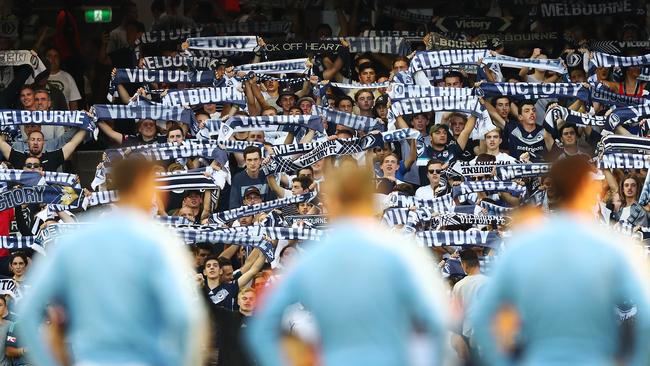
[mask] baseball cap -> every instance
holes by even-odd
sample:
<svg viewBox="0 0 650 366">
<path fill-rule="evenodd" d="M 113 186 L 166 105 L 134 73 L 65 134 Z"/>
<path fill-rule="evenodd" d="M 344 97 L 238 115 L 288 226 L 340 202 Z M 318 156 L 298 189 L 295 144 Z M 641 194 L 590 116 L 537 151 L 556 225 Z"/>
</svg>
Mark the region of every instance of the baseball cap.
<svg viewBox="0 0 650 366">
<path fill-rule="evenodd" d="M 441 129 L 445 129 L 448 133 L 449 130 L 447 125 L 443 124 L 436 124 L 432 126 L 431 127 L 429 130 L 429 134 L 435 133 L 439 130 Z"/>
<path fill-rule="evenodd" d="M 291 88 L 283 88 L 280 92 L 278 97 L 276 101 L 276 104 L 281 107 L 280 102 L 282 96 L 293 96 L 295 101 L 297 99 L 299 98 L 297 96 Z"/>
<path fill-rule="evenodd" d="M 253 186 L 251 186 L 245 189 L 243 196 L 245 198 L 250 195 L 252 194 L 256 194 L 261 197 L 261 195 L 260 191 L 257 187 Z"/>
</svg>

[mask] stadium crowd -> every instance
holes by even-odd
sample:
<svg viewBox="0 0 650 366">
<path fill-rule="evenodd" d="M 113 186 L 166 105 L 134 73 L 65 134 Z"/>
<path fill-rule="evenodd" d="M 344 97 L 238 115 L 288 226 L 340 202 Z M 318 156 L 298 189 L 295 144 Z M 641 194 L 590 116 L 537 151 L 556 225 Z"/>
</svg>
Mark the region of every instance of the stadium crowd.
<svg viewBox="0 0 650 366">
<path fill-rule="evenodd" d="M 23 283 L 33 258 L 45 253 L 56 237 L 83 225 L 84 217 L 110 211 L 119 196 L 112 186 L 111 164 L 136 154 L 155 161 L 160 189 L 150 214 L 183 240 L 194 257 L 196 293 L 210 308 L 212 334 L 207 365 L 245 365 L 266 364 L 245 347 L 242 334 L 259 306 L 309 245 L 327 235 L 328 212 L 319 194 L 329 172 L 346 165 L 368 167 L 374 172 L 375 218 L 388 228 L 431 250 L 437 261 L 431 264 L 445 280 L 451 309 L 445 336 L 449 364 L 477 365 L 484 357 L 469 316 L 481 307 L 481 289 L 488 284 L 518 212 L 554 213 L 557 202 L 552 180 L 547 175 L 553 162 L 578 155 L 591 163 L 593 178 L 602 182 L 593 219 L 642 246 L 650 230 L 649 130 L 650 60 L 645 2 L 630 0 L 602 2 L 486 1 L 434 1 L 427 9 L 401 7 L 389 1 L 198 1 L 152 0 L 147 25 L 139 20 L 136 4 L 127 0 L 114 7 L 114 29 L 100 34 L 83 22 L 74 8 L 65 8 L 50 19 L 38 17 L 23 3 L 4 1 L 0 21 L 19 23 L 17 34 L 0 36 L 0 268 L 1 279 L 0 365 L 31 365 L 29 348 L 24 347 L 14 307 L 30 289 Z M 309 310 L 299 303 L 287 310 L 282 324 L 287 347 L 295 364 L 310 365 L 318 358 L 319 331 Z M 623 302 L 615 310 L 622 330 L 634 326 L 635 303 Z M 525 343 L 512 334 L 506 347 L 514 360 L 526 351 Z M 97 165 L 94 176 L 77 169 L 84 165 Z M 65 324 L 51 307 L 50 324 Z M 622 349 L 621 359 L 634 350 Z"/>
</svg>

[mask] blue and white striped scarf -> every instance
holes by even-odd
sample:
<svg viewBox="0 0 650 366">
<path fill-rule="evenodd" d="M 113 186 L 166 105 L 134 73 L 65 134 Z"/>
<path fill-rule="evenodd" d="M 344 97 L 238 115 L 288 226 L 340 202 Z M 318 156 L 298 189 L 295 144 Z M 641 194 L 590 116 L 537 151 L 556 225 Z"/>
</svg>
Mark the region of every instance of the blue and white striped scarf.
<svg viewBox="0 0 650 366">
<path fill-rule="evenodd" d="M 237 87 L 232 86 L 228 87 L 208 87 L 174 90 L 169 91 L 162 97 L 162 105 L 169 106 L 196 106 L 214 103 L 228 103 L 242 106 L 246 106 L 246 101 L 244 93 L 239 91 Z"/>
<path fill-rule="evenodd" d="M 501 180 L 508 180 L 533 177 L 539 177 L 549 173 L 550 169 L 550 164 L 542 163 L 526 163 L 524 164 L 514 164 L 498 165 L 496 168 L 496 179 Z"/>
<path fill-rule="evenodd" d="M 32 186 L 26 187 L 15 188 L 4 192 L 0 192 L 0 211 L 1 211 L 24 204 L 42 203 L 46 204 L 61 205 L 61 207 L 72 208 L 78 207 L 82 190 L 66 186 L 62 187 L 58 186 Z"/>
<path fill-rule="evenodd" d="M 482 82 L 476 90 L 477 95 L 490 97 L 499 96 L 510 96 L 516 99 L 564 98 L 576 98 L 584 101 L 588 101 L 590 96 L 589 90 L 579 83 L 526 83 L 522 82 L 512 83 L 498 83 Z"/>
<path fill-rule="evenodd" d="M 453 211 L 455 204 L 451 194 L 446 194 L 442 196 L 431 199 L 420 199 L 412 196 L 408 196 L 397 192 L 391 192 L 387 197 L 385 203 L 387 207 L 396 208 L 408 208 L 413 206 L 418 207 L 428 208 L 434 212 L 440 213 Z"/>
<path fill-rule="evenodd" d="M 453 98 L 458 97 L 466 97 L 471 96 L 475 93 L 472 88 L 463 88 L 441 87 L 413 85 L 398 83 L 391 83 L 388 92 L 388 94 L 392 102 L 399 101 L 405 99 L 425 98 L 432 97 L 449 97 Z"/>
<path fill-rule="evenodd" d="M 10 169 L 0 169 L 0 182 L 14 182 L 22 185 L 29 186 L 52 184 L 68 186 L 79 188 L 79 179 L 77 175 L 57 172 L 45 171 L 43 176 L 39 172 Z"/>
<path fill-rule="evenodd" d="M 349 44 L 349 53 L 364 53 L 393 54 L 405 56 L 410 52 L 409 42 L 402 37 L 341 37 L 339 38 L 329 38 L 326 40 L 333 40 L 337 41 L 345 39 Z"/>
<path fill-rule="evenodd" d="M 472 114 L 477 117 L 483 117 L 486 109 L 480 102 L 479 98 L 474 96 L 463 96 L 453 97 L 442 96 L 438 97 L 432 97 L 413 99 L 405 99 L 392 103 L 390 109 L 393 117 L 436 111 L 455 111 Z"/>
<path fill-rule="evenodd" d="M 210 70 L 196 70 L 190 71 L 174 70 L 136 69 L 123 69 L 121 68 L 116 70 L 116 74 L 111 80 L 109 88 L 109 92 L 114 93 L 118 84 L 137 84 L 160 83 L 186 83 L 208 85 L 214 85 L 216 82 L 216 77 L 214 72 Z"/>
<path fill-rule="evenodd" d="M 28 50 L 4 50 L 0 52 L 0 66 L 12 66 L 29 65 L 32 67 L 34 76 L 38 75 L 42 72 L 46 70 L 46 67 L 37 55 L 32 54 L 32 51 Z"/>
<path fill-rule="evenodd" d="M 217 188 L 216 184 L 213 178 L 200 172 L 180 171 L 175 172 L 157 173 L 155 179 L 158 184 L 157 189 L 165 191 L 186 190 L 213 189 Z"/>
<path fill-rule="evenodd" d="M 97 120 L 139 119 L 164 120 L 168 120 L 181 122 L 189 126 L 191 131 L 194 133 L 198 132 L 198 123 L 192 110 L 187 108 L 176 106 L 167 106 L 159 104 L 124 105 L 100 104 L 96 104 L 91 108 Z"/>
<path fill-rule="evenodd" d="M 610 106 L 613 105 L 618 107 L 643 104 L 650 103 L 650 99 L 643 98 L 619 94 L 610 90 L 601 83 L 591 83 L 591 100 L 602 104 L 606 106 Z"/>
<path fill-rule="evenodd" d="M 352 128 L 352 129 L 366 132 L 370 132 L 376 130 L 386 130 L 383 124 L 379 119 L 356 115 L 340 111 L 330 108 L 325 108 L 317 106 L 314 106 L 318 115 L 324 116 L 328 122 L 341 125 Z"/>
<path fill-rule="evenodd" d="M 30 124 L 47 125 L 67 126 L 81 128 L 88 130 L 94 130 L 95 126 L 91 117 L 84 111 L 69 111 L 57 110 L 39 111 L 17 110 L 6 110 L 0 110 L 0 128 L 4 127 L 26 125 Z"/>
<path fill-rule="evenodd" d="M 620 153 L 604 153 L 597 162 L 599 169 L 650 169 L 650 155 L 642 154 Z"/>
<path fill-rule="evenodd" d="M 517 182 L 505 181 L 484 180 L 482 181 L 471 181 L 463 182 L 456 186 L 452 186 L 452 193 L 453 197 L 457 197 L 467 195 L 471 193 L 482 192 L 490 193 L 499 192 L 507 192 L 514 196 L 521 197 L 526 194 L 526 187 L 518 184 Z"/>
<path fill-rule="evenodd" d="M 187 140 L 179 145 L 174 143 L 154 145 L 143 145 L 129 148 L 113 149 L 106 150 L 106 154 L 109 161 L 117 156 L 122 158 L 130 154 L 139 154 L 151 160 L 160 161 L 182 158 L 201 157 L 215 160 L 223 166 L 228 161 L 227 154 L 220 147 L 216 141 L 203 141 Z"/>
<path fill-rule="evenodd" d="M 270 262 L 274 260 L 274 248 L 271 242 L 260 236 L 259 237 L 247 236 L 239 234 L 224 233 L 219 230 L 214 230 L 213 228 L 209 227 L 205 230 L 194 228 L 178 228 L 172 227 L 173 231 L 187 244 L 203 243 L 218 244 L 229 244 L 253 248 L 258 248 Z"/>
<path fill-rule="evenodd" d="M 343 89 L 371 89 L 388 88 L 391 84 L 390 82 L 386 82 L 378 83 L 379 82 L 365 84 L 357 83 L 351 84 L 347 83 L 331 82 L 326 85 Z"/>
<path fill-rule="evenodd" d="M 562 120 L 568 123 L 574 124 L 581 127 L 591 126 L 602 127 L 613 130 L 607 123 L 607 118 L 603 116 L 596 116 L 571 110 L 567 108 L 559 106 L 555 106 L 548 109 L 544 118 L 544 123 L 545 127 L 553 136 L 557 136 L 557 124 L 558 120 Z"/>
<path fill-rule="evenodd" d="M 591 56 L 588 63 L 588 80 L 591 82 L 597 82 L 596 69 L 602 67 L 608 68 L 613 67 L 620 67 L 641 66 L 650 65 L 650 54 L 635 56 L 618 56 L 596 51 L 591 53 Z"/>
<path fill-rule="evenodd" d="M 316 196 L 316 192 L 310 192 L 302 195 L 283 198 L 252 205 L 245 206 L 221 212 L 214 213 L 210 218 L 210 223 L 224 223 L 236 220 L 240 218 L 253 215 L 261 212 L 268 211 L 276 208 L 280 208 L 288 205 L 311 201 Z"/>
<path fill-rule="evenodd" d="M 609 152 L 630 151 L 641 151 L 644 153 L 650 153 L 650 139 L 644 137 L 628 136 L 610 134 L 604 137 L 601 141 L 605 153 Z"/>
<path fill-rule="evenodd" d="M 210 51 L 234 50 L 247 52 L 254 51 L 258 46 L 256 36 L 212 36 L 208 37 L 192 37 L 187 39 L 188 48 L 194 50 L 212 50 Z"/>
<path fill-rule="evenodd" d="M 149 69 L 176 69 L 180 68 L 199 69 L 206 70 L 210 69 L 214 59 L 207 57 L 197 57 L 185 55 L 178 55 L 174 56 L 151 56 L 143 58 L 144 68 Z"/>
<path fill-rule="evenodd" d="M 416 240 L 419 245 L 430 247 L 457 246 L 477 246 L 493 248 L 498 248 L 501 242 L 501 239 L 496 232 L 490 231 L 468 230 L 456 230 L 450 231 L 444 230 L 442 231 L 421 231 L 416 233 Z"/>
<path fill-rule="evenodd" d="M 492 64 L 497 64 L 504 67 L 515 68 L 524 68 L 524 67 L 536 69 L 552 71 L 561 74 L 567 74 L 567 68 L 562 59 L 523 59 L 498 54 L 493 56 L 489 55 L 483 58 L 482 63 L 483 65 Z"/>
<path fill-rule="evenodd" d="M 430 69 L 435 69 L 442 68 L 453 65 L 459 65 L 463 64 L 468 65 L 474 65 L 479 61 L 489 55 L 489 50 L 460 49 L 460 50 L 421 51 L 416 53 L 409 66 L 409 70 L 412 74 L 418 71 Z"/>
<path fill-rule="evenodd" d="M 304 127 L 323 133 L 323 125 L 320 116 L 316 115 L 286 115 L 264 116 L 257 116 L 253 117 L 236 115 L 229 118 L 225 124 L 234 130 L 240 131 L 251 130 L 260 130 L 270 126 L 285 126 Z"/>
<path fill-rule="evenodd" d="M 643 104 L 632 106 L 622 107 L 614 109 L 612 113 L 607 117 L 608 124 L 612 131 L 617 126 L 621 123 L 627 123 L 632 122 L 631 120 L 637 121 L 642 118 L 650 116 L 650 103 L 645 103 L 647 104 Z"/>
<path fill-rule="evenodd" d="M 296 59 L 273 61 L 250 64 L 239 65 L 235 67 L 235 71 L 252 72 L 262 74 L 275 74 L 298 73 L 302 74 L 307 73 L 308 69 L 306 65 L 308 58 L 300 58 Z"/>
</svg>

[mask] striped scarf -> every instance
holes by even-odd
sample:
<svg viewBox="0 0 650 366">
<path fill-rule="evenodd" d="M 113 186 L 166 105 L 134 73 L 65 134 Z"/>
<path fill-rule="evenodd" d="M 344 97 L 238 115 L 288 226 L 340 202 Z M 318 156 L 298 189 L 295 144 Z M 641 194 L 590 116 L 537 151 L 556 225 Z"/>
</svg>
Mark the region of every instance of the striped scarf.
<svg viewBox="0 0 650 366">
<path fill-rule="evenodd" d="M 240 91 L 237 87 L 231 86 L 229 87 L 208 87 L 174 90 L 170 90 L 162 98 L 162 105 L 167 106 L 197 106 L 215 103 L 224 103 L 235 104 L 241 106 L 246 106 L 246 101 L 244 93 Z"/>
</svg>

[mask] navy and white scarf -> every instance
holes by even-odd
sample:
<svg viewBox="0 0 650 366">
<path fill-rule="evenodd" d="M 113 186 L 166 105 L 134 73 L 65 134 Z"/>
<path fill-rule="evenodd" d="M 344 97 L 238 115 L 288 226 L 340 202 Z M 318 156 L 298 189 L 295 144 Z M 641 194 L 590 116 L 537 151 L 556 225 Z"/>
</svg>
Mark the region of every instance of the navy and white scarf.
<svg viewBox="0 0 650 366">
<path fill-rule="evenodd" d="M 240 226 L 228 228 L 220 228 L 214 225 L 203 225 L 201 226 L 195 225 L 187 227 L 193 229 L 198 229 L 220 234 L 225 236 L 232 235 L 239 235 L 255 237 L 261 237 L 265 236 L 272 240 L 319 240 L 325 232 L 318 229 L 308 228 L 272 227 L 255 225 L 249 226 Z M 184 227 L 178 227 L 177 225 L 176 229 L 184 229 Z"/>
<path fill-rule="evenodd" d="M 0 248 L 14 251 L 12 250 L 24 250 L 29 249 L 37 245 L 34 236 L 22 236 L 11 235 L 7 236 L 0 236 Z"/>
<path fill-rule="evenodd" d="M 318 41 L 308 41 L 302 42 L 298 41 L 278 42 L 267 42 L 262 49 L 263 52 L 276 56 L 280 56 L 297 54 L 301 55 L 312 54 L 322 54 L 324 53 L 336 55 L 340 53 L 348 53 L 348 48 L 344 46 L 340 41 L 334 41 L 320 40 Z"/>
<path fill-rule="evenodd" d="M 18 183 L 25 186 L 31 186 L 53 184 L 79 188 L 79 179 L 77 175 L 57 172 L 45 171 L 43 176 L 38 172 L 12 169 L 0 169 L 0 182 L 11 182 Z"/>
<path fill-rule="evenodd" d="M 461 49 L 487 49 L 489 45 L 487 39 L 479 39 L 472 41 L 459 40 L 447 38 L 436 32 L 430 32 L 430 37 L 426 45 L 427 50 Z"/>
<path fill-rule="evenodd" d="M 452 97 L 450 98 L 472 96 L 475 91 L 471 88 L 463 88 L 441 87 L 415 85 L 411 85 L 399 83 L 391 83 L 388 94 L 392 102 L 399 101 L 405 99 L 425 98 L 432 97 Z"/>
<path fill-rule="evenodd" d="M 197 50 L 212 50 L 210 51 L 234 50 L 247 52 L 254 51 L 258 45 L 256 36 L 212 36 L 208 37 L 192 37 L 187 39 L 188 49 Z"/>
<path fill-rule="evenodd" d="M 245 206 L 221 212 L 214 213 L 210 218 L 210 223 L 224 223 L 236 220 L 240 218 L 253 215 L 262 212 L 294 204 L 311 201 L 316 196 L 316 192 L 310 192 L 302 195 L 283 198 L 252 205 Z"/>
<path fill-rule="evenodd" d="M 497 64 L 504 67 L 515 68 L 522 68 L 524 67 L 552 71 L 561 74 L 567 74 L 567 68 L 562 59 L 523 59 L 498 54 L 496 55 L 489 55 L 483 58 L 482 63 L 483 65 L 492 64 Z"/>
<path fill-rule="evenodd" d="M 473 181 L 463 182 L 456 186 L 452 186 L 452 193 L 453 197 L 465 196 L 471 193 L 482 192 L 490 193 L 499 192 L 507 192 L 514 196 L 521 197 L 526 194 L 526 187 L 518 184 L 517 182 L 505 181 L 484 180 L 482 181 Z"/>
<path fill-rule="evenodd" d="M 239 234 L 225 233 L 210 227 L 203 230 L 195 228 L 174 228 L 172 227 L 177 235 L 187 244 L 203 243 L 220 244 L 229 244 L 247 247 L 250 248 L 258 248 L 270 262 L 274 260 L 274 248 L 271 242 L 260 236 L 260 237 L 247 236 Z"/>
<path fill-rule="evenodd" d="M 650 65 L 650 54 L 635 56 L 618 56 L 600 52 L 591 52 L 591 56 L 588 63 L 588 73 L 590 82 L 597 82 L 596 68 L 603 67 L 609 68 L 612 67 L 620 67 L 641 66 Z"/>
<path fill-rule="evenodd" d="M 198 132 L 198 124 L 194 114 L 191 109 L 177 106 L 168 106 L 159 104 L 141 105 L 127 105 L 97 104 L 92 107 L 93 114 L 97 120 L 139 119 L 164 120 L 178 121 L 188 125 L 193 133 Z"/>
<path fill-rule="evenodd" d="M 646 40 L 626 41 L 611 41 L 593 40 L 588 41 L 588 49 L 591 50 L 611 54 L 615 54 L 622 53 L 628 49 L 646 49 L 650 48 L 650 41 Z"/>
<path fill-rule="evenodd" d="M 641 151 L 645 153 L 650 153 L 650 139 L 643 137 L 630 136 L 626 136 L 610 134 L 604 137 L 601 141 L 604 151 L 605 152 L 634 151 Z"/>
<path fill-rule="evenodd" d="M 405 99 L 392 103 L 390 109 L 394 117 L 399 116 L 430 112 L 435 111 L 457 111 L 471 114 L 477 117 L 482 117 L 486 109 L 480 102 L 479 98 L 474 96 L 468 96 L 450 97 L 443 96 L 439 97 L 433 97 L 413 99 Z"/>
<path fill-rule="evenodd" d="M 143 44 L 154 44 L 172 41 L 177 41 L 180 43 L 189 37 L 197 37 L 206 30 L 201 26 L 195 26 L 197 27 L 165 30 L 153 30 L 142 34 L 138 40 L 136 40 L 136 45 Z"/>
<path fill-rule="evenodd" d="M 471 49 L 467 50 L 464 49 L 460 50 L 421 51 L 416 53 L 409 66 L 409 71 L 412 73 L 419 71 L 430 69 L 444 68 L 453 65 L 474 65 L 479 61 L 489 56 L 489 51 L 482 49 L 475 50 Z"/>
<path fill-rule="evenodd" d="M 408 10 L 392 6 L 381 6 L 381 14 L 388 17 L 395 19 L 401 20 L 417 24 L 430 24 L 432 17 L 431 15 L 424 15 L 412 12 Z"/>
<path fill-rule="evenodd" d="M 4 192 L 0 192 L 0 211 L 1 211 L 24 204 L 31 204 L 38 203 L 58 205 L 69 208 L 77 207 L 79 203 L 82 191 L 73 187 L 47 186 L 32 186 L 30 187 L 23 187 L 11 189 Z"/>
<path fill-rule="evenodd" d="M 157 187 L 160 190 L 168 191 L 185 190 L 216 189 L 217 186 L 213 178 L 200 172 L 180 171 L 181 172 L 157 173 L 155 179 L 158 184 Z"/>
<path fill-rule="evenodd" d="M 291 22 L 283 21 L 269 21 L 267 22 L 219 22 L 209 25 L 217 34 L 224 34 L 228 35 L 237 34 L 287 34 L 291 32 Z"/>
<path fill-rule="evenodd" d="M 233 86 L 228 87 L 207 87 L 176 90 L 170 90 L 162 99 L 162 105 L 169 106 L 196 106 L 215 103 L 228 103 L 242 106 L 246 106 L 246 101 L 244 93 Z"/>
<path fill-rule="evenodd" d="M 327 84 L 330 86 L 335 87 L 342 89 L 371 89 L 388 88 L 391 84 L 390 82 L 374 83 L 365 84 L 357 83 L 352 84 L 348 83 L 331 82 Z"/>
<path fill-rule="evenodd" d="M 496 168 L 496 179 L 501 180 L 509 180 L 533 177 L 539 177 L 549 173 L 551 164 L 543 163 L 528 163 L 524 164 L 514 164 L 498 165 Z"/>
<path fill-rule="evenodd" d="M 457 230 L 449 231 L 445 230 L 443 231 L 422 231 L 416 233 L 416 240 L 419 245 L 430 247 L 459 246 L 478 246 L 491 248 L 495 249 L 499 247 L 501 239 L 496 232 L 490 231 L 468 230 Z"/>
<path fill-rule="evenodd" d="M 198 70 L 186 71 L 170 69 L 172 70 L 163 69 L 159 70 L 153 69 L 120 69 L 116 70 L 115 76 L 112 77 L 109 86 L 109 99 L 116 94 L 117 85 L 122 84 L 138 84 L 161 83 L 185 83 L 207 85 L 216 85 L 217 81 L 215 74 L 212 70 Z"/>
<path fill-rule="evenodd" d="M 487 225 L 492 226 L 505 225 L 508 221 L 505 217 L 490 215 L 481 215 L 461 213 L 446 213 L 433 218 L 438 221 L 438 226 L 443 227 L 443 226 L 466 225 Z"/>
<path fill-rule="evenodd" d="M 327 40 L 339 41 L 345 39 L 349 44 L 349 53 L 367 53 L 392 54 L 406 56 L 410 51 L 409 43 L 403 37 L 342 37 L 340 38 L 330 38 Z"/>
<path fill-rule="evenodd" d="M 498 83 L 482 82 L 476 90 L 478 95 L 490 97 L 497 96 L 510 96 L 516 99 L 564 98 L 576 98 L 584 101 L 588 101 L 590 96 L 590 91 L 579 83 L 526 83 L 522 82 L 512 83 Z"/>
<path fill-rule="evenodd" d="M 642 98 L 633 96 L 623 95 L 612 91 L 600 83 L 595 84 L 591 83 L 591 100 L 602 104 L 606 106 L 609 106 L 613 105 L 618 107 L 643 104 L 650 103 L 650 99 Z"/>
<path fill-rule="evenodd" d="M 298 73 L 302 74 L 307 73 L 308 69 L 306 65 L 308 58 L 300 58 L 296 59 L 273 61 L 250 64 L 239 65 L 235 67 L 235 71 L 252 72 L 262 74 L 275 74 Z"/>
<path fill-rule="evenodd" d="M 117 191 L 113 190 L 109 191 L 105 191 L 93 192 L 89 195 L 91 196 L 86 196 L 83 198 L 82 207 L 85 210 L 90 207 L 107 204 L 111 203 L 118 202 L 119 199 Z"/>
<path fill-rule="evenodd" d="M 180 68 L 199 69 L 206 70 L 210 69 L 214 61 L 211 57 L 196 57 L 184 55 L 177 55 L 175 56 L 151 56 L 143 58 L 144 66 L 145 69 L 176 69 Z"/>
<path fill-rule="evenodd" d="M 559 106 L 555 106 L 547 110 L 544 119 L 544 123 L 547 130 L 554 136 L 557 134 L 557 126 L 558 120 L 562 120 L 568 123 L 574 124 L 581 127 L 591 126 L 610 128 L 607 122 L 607 118 L 603 116 L 596 116 L 571 110 L 567 108 Z"/>
<path fill-rule="evenodd" d="M 650 116 L 650 103 L 645 103 L 647 104 L 643 104 L 632 106 L 622 107 L 614 109 L 612 113 L 607 117 L 608 124 L 612 131 L 617 126 L 621 123 L 625 123 L 637 121 L 642 118 Z"/>
<path fill-rule="evenodd" d="M 304 127 L 323 133 L 323 125 L 320 116 L 314 115 L 294 115 L 258 116 L 253 117 L 236 115 L 231 117 L 226 121 L 226 125 L 235 130 L 258 130 L 266 128 L 270 126 L 285 126 Z"/>
<path fill-rule="evenodd" d="M 360 138 L 344 139 L 338 139 L 326 141 L 320 144 L 311 151 L 293 160 L 284 157 L 276 156 L 272 156 L 269 162 L 261 168 L 266 175 L 289 171 L 296 171 L 302 168 L 309 166 L 326 157 L 356 154 L 365 150 L 383 146 L 384 142 L 380 134 L 369 134 Z"/>
<path fill-rule="evenodd" d="M 629 153 L 606 153 L 597 161 L 599 169 L 650 169 L 650 155 Z"/>
<path fill-rule="evenodd" d="M 423 208 L 427 208 L 433 212 L 440 213 L 453 211 L 455 204 L 451 194 L 446 194 L 442 196 L 431 199 L 422 199 L 402 194 L 398 192 L 391 192 L 388 196 L 385 202 L 386 206 L 392 208 L 408 208 L 413 206 Z"/>
<path fill-rule="evenodd" d="M 0 295 L 8 295 L 12 297 L 16 301 L 21 300 L 22 296 L 21 292 L 18 287 L 16 281 L 10 278 L 4 278 L 0 280 Z"/>
<path fill-rule="evenodd" d="M 33 70 L 33 75 L 35 76 L 46 70 L 45 66 L 38 56 L 39 55 L 34 55 L 28 50 L 5 50 L 0 52 L 0 66 L 11 66 L 30 65 Z"/>
<path fill-rule="evenodd" d="M 636 3 L 631 0 L 615 0 L 617 1 L 603 2 L 539 2 L 539 8 L 533 7 L 530 16 L 538 16 L 543 18 L 552 17 L 581 17 L 598 16 L 616 14 L 636 13 Z"/>
<path fill-rule="evenodd" d="M 88 130 L 94 130 L 95 126 L 91 117 L 84 111 L 69 111 L 57 110 L 39 111 L 17 110 L 0 110 L 0 127 L 27 125 L 29 124 L 50 125 L 67 126 L 81 128 Z"/>
<path fill-rule="evenodd" d="M 180 216 L 156 216 L 155 219 L 166 225 L 191 225 L 194 223 L 193 222 L 184 217 Z"/>
<path fill-rule="evenodd" d="M 459 174 L 465 177 L 492 175 L 495 170 L 496 166 L 503 164 L 507 164 L 507 162 L 492 161 L 488 162 L 469 162 L 457 160 L 451 167 L 451 171 Z"/>
<path fill-rule="evenodd" d="M 486 210 L 488 215 L 503 216 L 508 216 L 514 209 L 515 208 L 509 207 L 505 207 L 494 204 L 493 203 L 482 200 L 479 204 L 480 207 Z"/>
<path fill-rule="evenodd" d="M 167 144 L 162 144 L 150 147 L 147 145 L 142 145 L 142 148 L 136 147 L 106 150 L 107 157 L 109 161 L 118 156 L 122 158 L 130 154 L 139 154 L 151 160 L 162 161 L 181 158 L 200 157 L 209 159 L 213 159 L 223 166 L 228 161 L 227 154 L 220 147 L 216 141 L 202 141 L 186 140 L 183 144 L 179 145 L 173 143 Z"/>
<path fill-rule="evenodd" d="M 323 115 L 328 122 L 341 125 L 352 128 L 352 129 L 366 132 L 370 132 L 376 130 L 384 130 L 384 127 L 382 123 L 379 119 L 356 115 L 340 111 L 330 108 L 325 108 L 317 106 L 314 106 L 318 115 Z"/>
</svg>

